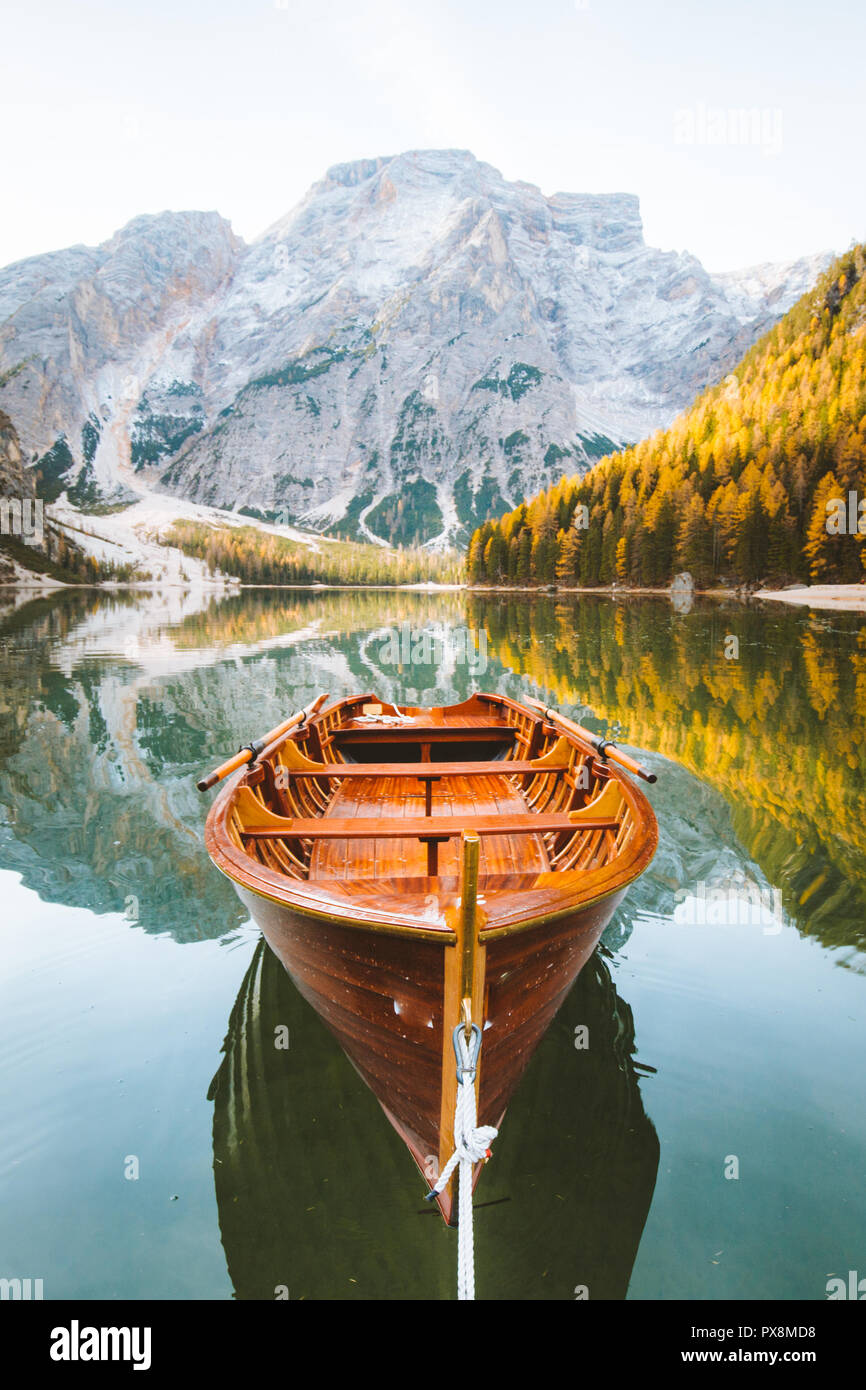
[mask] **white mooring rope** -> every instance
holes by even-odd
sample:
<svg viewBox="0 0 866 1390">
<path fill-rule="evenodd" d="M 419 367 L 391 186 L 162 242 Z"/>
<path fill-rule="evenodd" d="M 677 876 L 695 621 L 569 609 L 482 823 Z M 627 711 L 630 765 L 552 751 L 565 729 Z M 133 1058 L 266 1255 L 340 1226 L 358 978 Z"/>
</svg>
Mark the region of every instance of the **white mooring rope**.
<svg viewBox="0 0 866 1390">
<path fill-rule="evenodd" d="M 454 1049 L 459 1059 L 457 1071 L 458 1082 L 454 1124 L 455 1149 L 433 1189 L 428 1195 L 428 1201 L 444 1190 L 455 1168 L 459 1164 L 458 1233 L 458 1300 L 475 1300 L 472 1190 L 473 1165 L 489 1157 L 489 1146 L 499 1131 L 491 1126 L 477 1126 L 475 1072 L 481 1039 L 481 1029 L 473 1025 L 471 1042 L 466 1041 L 464 1024 L 454 1030 Z"/>
</svg>

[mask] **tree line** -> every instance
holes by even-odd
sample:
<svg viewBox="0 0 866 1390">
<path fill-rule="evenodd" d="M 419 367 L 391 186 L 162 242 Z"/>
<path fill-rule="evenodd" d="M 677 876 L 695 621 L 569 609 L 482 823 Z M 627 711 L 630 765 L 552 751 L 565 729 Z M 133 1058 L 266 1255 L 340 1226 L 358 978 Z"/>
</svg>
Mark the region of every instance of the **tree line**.
<svg viewBox="0 0 866 1390">
<path fill-rule="evenodd" d="M 234 576 L 249 584 L 302 585 L 317 583 L 344 585 L 388 585 L 432 582 L 458 583 L 463 581 L 463 568 L 459 555 L 450 552 L 438 553 L 420 548 L 395 549 L 356 543 L 316 540 L 315 547 L 251 527 L 212 527 L 202 522 L 176 521 L 163 537 L 163 541 L 206 563 L 211 572 Z"/>
</svg>

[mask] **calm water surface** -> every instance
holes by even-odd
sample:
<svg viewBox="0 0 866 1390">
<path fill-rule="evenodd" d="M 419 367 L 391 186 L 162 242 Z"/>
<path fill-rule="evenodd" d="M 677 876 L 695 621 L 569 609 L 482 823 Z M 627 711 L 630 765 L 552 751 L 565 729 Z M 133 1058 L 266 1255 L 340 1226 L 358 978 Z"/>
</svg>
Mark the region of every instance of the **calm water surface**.
<svg viewBox="0 0 866 1390">
<path fill-rule="evenodd" d="M 647 754 L 660 779 L 649 791 L 660 822 L 660 852 L 628 896 L 524 1076 L 477 1192 L 478 1297 L 523 1299 L 632 1298 L 824 1299 L 828 1277 L 866 1270 L 866 1116 L 862 1067 L 866 1041 L 866 626 L 860 616 L 718 604 L 676 613 L 667 602 L 260 591 L 220 601 L 183 596 L 70 594 L 0 606 L 0 889 L 3 899 L 0 953 L 0 1277 L 43 1278 L 45 1298 L 271 1298 L 284 1285 L 293 1299 L 453 1298 L 456 1240 L 425 1207 L 414 1164 L 338 1046 L 296 992 L 201 845 L 208 800 L 195 791 L 194 777 L 324 689 L 336 697 L 363 689 L 410 704 L 455 702 L 477 688 L 542 697 Z M 289 1027 L 289 1050 L 273 1048 L 277 1026 Z M 578 1024 L 589 1028 L 589 1049 L 574 1047 Z"/>
</svg>

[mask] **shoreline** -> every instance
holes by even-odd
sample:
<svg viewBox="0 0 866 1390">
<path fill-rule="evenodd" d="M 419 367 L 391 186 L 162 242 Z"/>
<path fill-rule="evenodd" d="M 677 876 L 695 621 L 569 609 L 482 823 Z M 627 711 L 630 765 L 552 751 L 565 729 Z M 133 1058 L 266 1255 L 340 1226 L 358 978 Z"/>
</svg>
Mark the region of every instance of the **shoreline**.
<svg viewBox="0 0 866 1390">
<path fill-rule="evenodd" d="M 76 584 L 49 579 L 43 581 L 0 581 L 0 595 L 26 593 L 38 596 L 73 591 L 108 593 L 123 592 L 151 593 L 168 591 L 227 597 L 254 591 L 319 593 L 326 592 L 385 592 L 511 594 L 554 598 L 561 595 L 591 595 L 619 599 L 647 597 L 672 599 L 670 588 L 626 587 L 558 587 L 551 589 L 536 586 L 447 584 L 428 582 L 409 584 L 245 584 L 238 580 L 178 582 L 164 581 L 115 582 Z M 778 602 L 829 610 L 866 612 L 866 583 L 854 584 L 795 586 L 780 590 L 694 589 L 693 598 L 749 602 L 754 600 Z"/>
<path fill-rule="evenodd" d="M 684 590 L 680 597 L 749 602 L 756 600 L 767 600 L 841 611 L 866 611 L 866 582 L 859 584 L 793 586 L 782 589 L 745 590 L 741 588 L 694 589 L 690 596 Z M 546 596 L 593 594 L 614 598 L 655 597 L 671 601 L 673 597 L 670 587 L 570 587 L 558 586 L 550 588 L 509 585 L 466 585 L 469 591 L 489 594 L 510 593 Z"/>
<path fill-rule="evenodd" d="M 847 584 L 804 586 L 788 590 L 760 590 L 753 597 L 774 601 L 782 601 L 794 605 L 841 611 L 857 611 L 866 612 L 866 583 L 862 584 Z"/>
<path fill-rule="evenodd" d="M 458 592 L 469 588 L 464 584 L 443 584 L 432 582 L 405 584 L 366 584 L 344 585 L 320 583 L 306 584 L 245 584 L 240 581 L 219 582 L 128 581 L 78 584 L 52 580 L 41 583 L 14 580 L 0 582 L 0 596 L 5 592 L 31 592 L 40 594 L 93 591 L 104 593 L 125 592 L 190 592 L 230 597 L 243 592 L 266 591 L 293 592 L 317 592 L 392 591 L 430 593 Z"/>
</svg>

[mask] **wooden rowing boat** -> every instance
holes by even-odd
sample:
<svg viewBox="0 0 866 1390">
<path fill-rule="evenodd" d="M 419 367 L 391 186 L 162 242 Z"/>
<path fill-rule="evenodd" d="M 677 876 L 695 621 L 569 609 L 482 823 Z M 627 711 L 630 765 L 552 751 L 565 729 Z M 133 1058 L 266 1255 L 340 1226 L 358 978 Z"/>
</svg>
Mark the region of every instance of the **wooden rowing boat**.
<svg viewBox="0 0 866 1390">
<path fill-rule="evenodd" d="M 476 1085 L 479 1122 L 498 1126 L 526 1065 L 629 886 L 653 858 L 658 828 L 648 800 L 622 769 L 656 780 L 624 752 L 541 705 L 480 693 L 455 706 L 429 709 L 384 705 L 371 695 L 345 698 L 326 708 L 323 696 L 199 783 L 202 790 L 235 771 L 210 808 L 204 836 L 211 859 L 230 880 L 301 993 L 331 1029 L 404 1141 L 431 1188 L 452 1151 L 457 1081 L 452 1033 L 458 1022 L 479 1024 L 484 1034 Z M 444 1218 L 451 1221 L 452 1184 L 436 1197 Z"/>
</svg>

